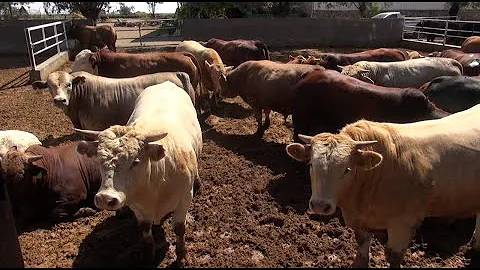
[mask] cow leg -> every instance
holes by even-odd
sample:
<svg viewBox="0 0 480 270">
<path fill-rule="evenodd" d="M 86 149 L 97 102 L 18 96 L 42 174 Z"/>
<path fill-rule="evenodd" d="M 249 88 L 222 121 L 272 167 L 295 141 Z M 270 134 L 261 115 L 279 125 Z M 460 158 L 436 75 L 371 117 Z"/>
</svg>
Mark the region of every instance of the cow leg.
<svg viewBox="0 0 480 270">
<path fill-rule="evenodd" d="M 176 255 L 176 263 L 178 267 L 183 267 L 185 263 L 186 252 L 185 241 L 185 236 L 186 216 L 194 194 L 190 191 L 185 195 L 185 197 L 180 203 L 176 210 L 174 211 L 172 219 L 173 223 L 173 229 L 176 236 L 176 247 L 175 251 Z"/>
<path fill-rule="evenodd" d="M 388 240 L 387 245 L 385 251 L 386 258 L 389 263 L 391 268 L 400 268 L 401 262 L 403 261 L 404 253 L 408 247 L 408 246 L 411 241 L 413 234 L 415 226 L 409 226 L 402 224 L 393 224 L 395 225 L 387 229 L 388 235 Z"/>
<path fill-rule="evenodd" d="M 477 213 L 476 216 L 476 223 L 474 231 L 471 239 L 470 242 L 471 247 L 476 251 L 480 251 L 480 213 Z"/>
<path fill-rule="evenodd" d="M 271 110 L 269 109 L 264 110 L 265 113 L 265 117 L 264 130 L 268 129 L 270 126 L 270 116 Z"/>
<path fill-rule="evenodd" d="M 354 231 L 355 235 L 355 239 L 358 246 L 356 256 L 351 266 L 351 267 L 356 268 L 367 268 L 368 266 L 370 255 L 370 247 L 372 236 L 372 234 L 364 231 L 358 230 Z"/>
<path fill-rule="evenodd" d="M 139 223 L 139 227 L 141 231 L 142 235 L 143 254 L 143 258 L 145 262 L 152 262 L 154 258 L 155 252 L 155 247 L 154 240 L 152 232 L 152 222 L 150 221 L 140 221 Z"/>
<path fill-rule="evenodd" d="M 262 121 L 262 109 L 255 108 L 257 109 L 254 109 L 255 116 L 257 123 L 257 130 L 256 135 L 261 136 L 263 136 L 265 129 L 263 128 Z"/>
</svg>

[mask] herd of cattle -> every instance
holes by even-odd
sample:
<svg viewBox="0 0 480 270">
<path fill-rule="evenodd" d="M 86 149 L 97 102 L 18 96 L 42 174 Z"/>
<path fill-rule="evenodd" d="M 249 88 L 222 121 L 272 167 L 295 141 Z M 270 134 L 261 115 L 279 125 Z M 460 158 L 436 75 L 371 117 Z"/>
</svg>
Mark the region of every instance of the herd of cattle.
<svg viewBox="0 0 480 270">
<path fill-rule="evenodd" d="M 480 37 L 468 39 L 462 47 L 477 48 L 467 53 L 457 49 L 433 53 L 426 57 L 418 53 L 390 48 L 379 48 L 356 53 L 323 53 L 314 57 L 290 56 L 288 63 L 270 60 L 269 52 L 264 43 L 254 40 L 223 40 L 212 38 L 206 42 L 182 41 L 173 52 L 126 53 L 113 51 L 106 46 L 95 52 L 85 49 L 77 54 L 70 71 L 55 71 L 44 81 L 32 82 L 33 89 L 49 89 L 54 105 L 62 109 L 83 139 L 71 145 L 44 147 L 34 134 L 23 131 L 1 131 L 0 136 L 1 171 L 10 196 L 17 228 L 34 219 L 48 219 L 54 222 L 70 221 L 79 216 L 93 213 L 98 209 L 113 211 L 132 210 L 138 222 L 146 249 L 145 259 L 149 261 L 155 253 L 151 224 L 160 224 L 171 213 L 176 242 L 177 261 L 181 266 L 185 257 L 185 219 L 195 191 L 201 189 L 198 160 L 202 153 L 202 133 L 199 119 L 213 110 L 221 110 L 218 100 L 239 96 L 253 108 L 258 125 L 256 135 L 261 139 L 270 122 L 269 114 L 273 110 L 287 116 L 292 115 L 295 142 L 286 146 L 286 153 L 295 160 L 309 163 L 312 190 L 308 211 L 329 216 L 340 206 L 346 225 L 354 229 L 358 248 L 353 266 L 368 266 L 371 230 L 386 229 L 388 233 L 386 258 L 392 267 L 399 267 L 415 229 L 426 216 L 470 216 L 479 212 L 480 174 L 475 165 L 480 159 L 480 104 Z M 472 239 L 475 249 L 480 248 L 480 214 Z M 39 198 L 35 200 L 24 200 L 25 196 Z"/>
</svg>

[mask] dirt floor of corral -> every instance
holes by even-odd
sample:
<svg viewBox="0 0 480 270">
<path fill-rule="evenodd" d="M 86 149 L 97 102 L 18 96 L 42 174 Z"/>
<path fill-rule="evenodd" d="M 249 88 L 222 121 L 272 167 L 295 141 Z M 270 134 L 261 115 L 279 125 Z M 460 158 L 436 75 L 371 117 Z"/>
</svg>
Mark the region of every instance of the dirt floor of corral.
<svg viewBox="0 0 480 270">
<path fill-rule="evenodd" d="M 292 127 L 284 124 L 281 114 L 273 113 L 272 123 L 262 139 L 252 135 L 257 127 L 250 108 L 239 98 L 224 100 L 222 109 L 202 121 L 204 147 L 200 160 L 200 174 L 203 185 L 201 194 L 195 197 L 190 209 L 186 234 L 189 267 L 348 267 L 354 258 L 356 247 L 352 231 L 346 228 L 339 213 L 330 218 L 306 214 L 310 192 L 310 185 L 304 166 L 288 157 L 285 152 L 285 145 L 292 141 Z M 137 243 L 139 233 L 134 220 L 120 220 L 112 212 L 102 211 L 93 216 L 80 218 L 73 222 L 54 225 L 42 224 L 33 224 L 19 235 L 20 242 L 26 267 L 82 267 L 139 266 Z M 48 90 L 33 90 L 28 84 L 28 59 L 3 58 L 0 75 L 0 125 L 2 129 L 21 129 L 36 134 L 45 145 L 55 145 L 75 142 L 78 137 L 72 133 L 73 125 L 61 110 L 53 106 Z M 407 267 L 479 267 L 480 263 L 467 244 L 474 227 L 474 218 L 458 220 L 427 219 L 418 231 L 406 255 L 403 265 Z M 154 228 L 157 254 L 153 267 L 168 267 L 174 260 L 174 237 L 169 218 L 164 225 Z M 383 248 L 386 238 L 384 234 L 376 238 L 372 245 L 370 267 L 387 267 Z M 272 60 L 286 61 L 288 54 L 314 54 L 316 50 L 293 50 L 271 51 Z M 345 49 L 336 51 L 354 51 Z"/>
</svg>

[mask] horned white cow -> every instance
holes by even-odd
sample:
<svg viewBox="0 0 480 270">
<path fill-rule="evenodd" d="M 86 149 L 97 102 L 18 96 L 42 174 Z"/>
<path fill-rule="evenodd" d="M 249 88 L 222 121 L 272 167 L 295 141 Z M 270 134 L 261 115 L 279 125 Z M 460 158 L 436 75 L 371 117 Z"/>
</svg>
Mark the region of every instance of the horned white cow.
<svg viewBox="0 0 480 270">
<path fill-rule="evenodd" d="M 178 44 L 176 48 L 176 52 L 183 51 L 192 53 L 197 59 L 200 64 L 201 68 L 202 78 L 202 85 L 203 91 L 208 91 L 213 94 L 214 99 L 217 106 L 218 104 L 218 99 L 220 99 L 220 81 L 219 83 L 221 77 L 225 78 L 227 72 L 221 58 L 217 52 L 213 49 L 205 47 L 196 41 L 187 40 Z"/>
<path fill-rule="evenodd" d="M 95 196 L 95 203 L 98 208 L 109 210 L 117 210 L 124 206 L 130 207 L 135 214 L 143 234 L 143 239 L 149 250 L 147 259 L 154 255 L 154 241 L 151 229 L 152 224 L 160 224 L 161 220 L 169 213 L 173 211 L 173 228 L 176 235 L 176 247 L 177 263 L 184 263 L 185 247 L 185 240 L 184 236 L 186 215 L 192 199 L 194 181 L 199 179 L 198 166 L 198 161 L 202 148 L 202 134 L 195 109 L 188 95 L 173 83 L 167 81 L 163 83 L 146 88 L 137 99 L 133 113 L 125 126 L 115 125 L 103 131 L 75 130 L 79 133 L 97 140 L 97 142 L 87 141 L 79 141 L 77 147 L 78 153 L 92 155 L 97 154 L 102 164 L 102 183 L 98 192 Z"/>
<path fill-rule="evenodd" d="M 14 146 L 16 146 L 17 150 L 24 152 L 29 146 L 34 145 L 42 145 L 38 138 L 33 134 L 25 131 L 17 130 L 2 130 L 0 133 L 0 157 L 3 157 L 8 151 L 8 150 Z"/>
<path fill-rule="evenodd" d="M 463 74 L 463 69 L 461 63 L 453 59 L 437 57 L 427 57 L 394 62 L 379 62 L 361 61 L 354 64 L 343 67 L 341 73 L 347 75 L 378 85 L 388 87 L 400 87 L 398 88 L 412 87 L 417 88 L 439 76 L 458 76 Z"/>
<path fill-rule="evenodd" d="M 94 54 L 91 50 L 87 49 L 85 49 L 81 51 L 75 56 L 75 59 L 71 67 L 71 73 L 80 71 L 84 71 L 89 73 L 91 74 L 98 75 L 98 66 L 93 67 L 89 59 Z"/>
<path fill-rule="evenodd" d="M 146 87 L 168 81 L 170 81 L 187 92 L 191 99 L 191 103 L 195 104 L 195 94 L 189 78 L 188 74 L 184 72 L 162 72 L 150 74 L 129 78 L 109 78 L 95 75 L 85 72 L 68 73 L 63 71 L 57 71 L 52 73 L 48 76 L 47 81 L 37 81 L 32 84 L 33 89 L 45 88 L 48 87 L 53 99 L 55 105 L 61 108 L 70 119 L 76 128 L 98 130 L 102 130 L 116 124 L 125 124 L 132 113 L 135 103 L 136 98 Z"/>
<path fill-rule="evenodd" d="M 480 171 L 478 167 L 480 160 L 480 104 L 469 109 L 440 119 L 404 124 L 382 123 L 363 120 L 345 126 L 338 134 L 320 133 L 313 137 L 298 135 L 305 144 L 294 143 L 287 146 L 286 150 L 289 156 L 299 161 L 309 162 L 312 192 L 309 204 L 309 211 L 327 216 L 335 213 L 337 205 L 341 208 L 345 224 L 354 229 L 358 248 L 354 266 L 368 267 L 371 235 L 369 229 L 386 229 L 388 233 L 386 255 L 391 267 L 399 267 L 408 246 L 417 227 L 425 217 L 462 217 L 476 214 L 476 226 L 471 240 L 474 249 L 480 250 Z"/>
</svg>

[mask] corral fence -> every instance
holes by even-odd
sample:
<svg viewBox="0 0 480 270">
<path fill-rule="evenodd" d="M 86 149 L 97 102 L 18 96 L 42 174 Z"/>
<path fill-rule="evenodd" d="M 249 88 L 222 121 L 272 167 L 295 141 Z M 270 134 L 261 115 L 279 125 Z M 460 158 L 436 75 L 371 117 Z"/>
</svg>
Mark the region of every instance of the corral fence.
<svg viewBox="0 0 480 270">
<path fill-rule="evenodd" d="M 455 48 L 459 48 L 465 39 L 471 36 L 480 35 L 480 21 L 465 21 L 459 20 L 455 17 L 445 16 L 445 17 L 404 17 L 403 40 L 404 40 L 441 45 L 443 46 L 448 45 Z"/>
<path fill-rule="evenodd" d="M 67 34 L 66 32 L 71 23 L 71 20 L 65 20 L 29 27 L 24 29 L 27 46 L 32 70 L 37 70 L 37 67 L 43 62 L 50 58 L 48 55 L 41 55 L 44 53 L 55 47 L 56 55 L 70 47 L 67 41 Z"/>
<path fill-rule="evenodd" d="M 145 46 L 147 43 L 157 41 L 168 40 L 173 37 L 178 37 L 182 35 L 182 27 L 183 21 L 175 19 L 159 19 L 141 20 L 143 19 L 131 20 L 117 18 L 114 24 L 115 30 L 117 33 L 117 46 L 122 47 L 122 44 L 127 43 L 129 39 L 131 43 L 139 43 L 140 46 Z"/>
</svg>

